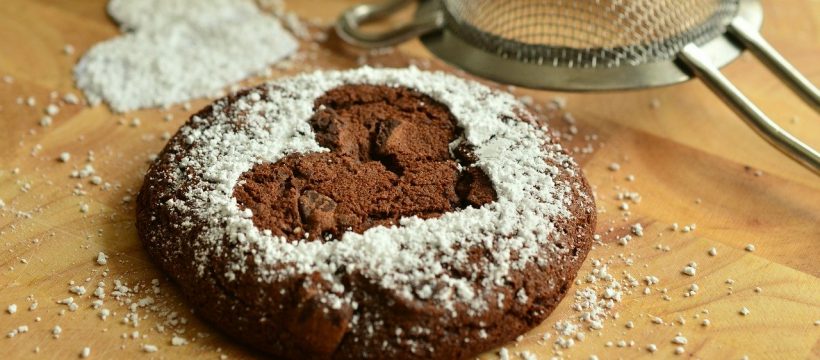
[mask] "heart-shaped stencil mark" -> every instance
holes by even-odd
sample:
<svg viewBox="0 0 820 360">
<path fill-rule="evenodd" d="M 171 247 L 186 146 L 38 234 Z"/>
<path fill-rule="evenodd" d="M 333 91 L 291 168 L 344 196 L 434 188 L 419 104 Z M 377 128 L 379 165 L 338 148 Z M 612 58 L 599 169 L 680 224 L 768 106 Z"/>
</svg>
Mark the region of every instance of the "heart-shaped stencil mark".
<svg viewBox="0 0 820 360">
<path fill-rule="evenodd" d="M 324 240 L 338 238 L 347 230 L 361 233 L 374 226 L 396 224 L 401 217 L 415 216 L 431 218 L 468 206 L 480 206 L 496 199 L 496 194 L 486 174 L 479 167 L 469 167 L 476 159 L 465 141 L 454 150 L 455 158 L 450 155 L 449 144 L 460 136 L 461 130 L 447 107 L 420 92 L 406 88 L 370 85 L 345 85 L 329 91 L 315 101 L 315 113 L 310 121 L 318 143 L 332 151 L 326 153 L 292 154 L 274 163 L 258 164 L 241 176 L 233 193 L 241 208 L 252 209 L 254 225 L 261 229 L 268 229 L 275 235 L 295 239 Z"/>
</svg>

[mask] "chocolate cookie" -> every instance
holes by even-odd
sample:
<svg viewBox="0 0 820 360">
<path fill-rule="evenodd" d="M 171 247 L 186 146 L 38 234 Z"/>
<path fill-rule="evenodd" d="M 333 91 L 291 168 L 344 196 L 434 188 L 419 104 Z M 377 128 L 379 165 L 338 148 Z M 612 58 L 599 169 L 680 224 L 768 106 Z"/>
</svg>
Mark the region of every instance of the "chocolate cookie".
<svg viewBox="0 0 820 360">
<path fill-rule="evenodd" d="M 195 115 L 175 135 L 152 166 L 138 197 L 137 228 L 149 252 L 181 287 L 199 314 L 232 336 L 276 356 L 291 359 L 347 359 L 370 358 L 411 359 L 463 359 L 507 342 L 543 321 L 564 295 L 589 249 L 595 222 L 595 207 L 588 184 L 574 162 L 513 96 L 442 73 L 427 73 L 414 68 L 381 70 L 365 68 L 343 72 L 319 72 L 276 81 L 218 100 Z"/>
</svg>

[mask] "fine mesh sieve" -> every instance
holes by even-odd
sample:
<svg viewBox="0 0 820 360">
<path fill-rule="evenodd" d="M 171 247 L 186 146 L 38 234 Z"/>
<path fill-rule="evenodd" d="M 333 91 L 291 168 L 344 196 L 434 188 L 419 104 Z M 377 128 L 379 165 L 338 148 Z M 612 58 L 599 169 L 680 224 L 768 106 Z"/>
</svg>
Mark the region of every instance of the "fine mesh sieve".
<svg viewBox="0 0 820 360">
<path fill-rule="evenodd" d="M 443 8 L 447 27 L 463 39 L 489 52 L 513 57 L 521 61 L 569 67 L 610 67 L 624 65 L 635 65 L 672 59 L 688 43 L 702 44 L 723 34 L 727 26 L 738 10 L 738 2 L 734 0 L 560 0 L 511 0 L 507 1 L 481 0 L 466 1 L 443 0 Z"/>
<path fill-rule="evenodd" d="M 820 92 L 761 37 L 757 31 L 762 24 L 762 10 L 757 0 L 421 0 L 414 21 L 382 33 L 363 32 L 359 25 L 388 16 L 414 0 L 392 0 L 381 3 L 354 6 L 340 16 L 336 29 L 340 37 L 350 43 L 364 47 L 389 46 L 419 36 L 426 47 L 441 59 L 480 76 L 505 83 L 537 88 L 582 91 L 629 89 L 674 84 L 698 76 L 755 130 L 765 139 L 815 173 L 820 174 L 820 153 L 798 140 L 773 122 L 736 88 L 718 69 L 738 57 L 744 49 L 749 49 L 816 110 L 820 113 Z"/>
</svg>

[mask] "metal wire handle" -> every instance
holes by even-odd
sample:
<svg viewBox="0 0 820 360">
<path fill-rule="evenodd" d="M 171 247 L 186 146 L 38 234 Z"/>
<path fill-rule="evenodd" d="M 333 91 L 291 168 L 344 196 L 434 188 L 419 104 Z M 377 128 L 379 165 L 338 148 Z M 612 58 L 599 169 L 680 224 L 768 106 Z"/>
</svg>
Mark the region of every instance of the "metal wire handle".
<svg viewBox="0 0 820 360">
<path fill-rule="evenodd" d="M 384 32 L 367 33 L 360 30 L 361 24 L 384 18 L 416 1 L 414 0 L 391 0 L 380 3 L 356 5 L 343 12 L 336 23 L 336 32 L 343 40 L 354 45 L 365 48 L 375 48 L 392 46 L 440 28 L 444 25 L 444 15 L 438 10 L 392 30 Z"/>
<path fill-rule="evenodd" d="M 721 73 L 704 52 L 696 44 L 689 44 L 684 47 L 678 56 L 706 85 L 728 105 L 759 135 L 775 147 L 816 174 L 820 176 L 820 153 L 797 138 L 778 125 L 767 116 Z M 734 19 L 728 28 L 729 32 L 750 48 L 752 53 L 771 68 L 780 79 L 805 100 L 816 112 L 820 112 L 820 93 L 816 87 L 789 63 L 756 31 L 741 19 Z"/>
</svg>

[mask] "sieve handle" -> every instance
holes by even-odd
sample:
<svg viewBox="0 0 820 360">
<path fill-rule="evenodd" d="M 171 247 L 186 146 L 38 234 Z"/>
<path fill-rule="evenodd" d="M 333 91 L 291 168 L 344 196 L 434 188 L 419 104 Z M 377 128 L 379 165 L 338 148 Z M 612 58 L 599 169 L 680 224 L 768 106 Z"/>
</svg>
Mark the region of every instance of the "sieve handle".
<svg viewBox="0 0 820 360">
<path fill-rule="evenodd" d="M 735 37 L 758 58 L 799 95 L 816 111 L 820 112 L 820 90 L 816 87 L 766 41 L 749 23 L 742 18 L 737 17 L 730 24 L 728 28 L 729 32 Z"/>
<path fill-rule="evenodd" d="M 375 48 L 392 46 L 441 28 L 444 24 L 444 14 L 440 11 L 434 11 L 417 17 L 412 21 L 394 29 L 383 32 L 363 32 L 359 25 L 389 16 L 416 1 L 413 0 L 391 0 L 379 3 L 356 5 L 343 12 L 337 21 L 335 26 L 337 34 L 346 42 L 364 48 Z"/>
<path fill-rule="evenodd" d="M 818 175 L 820 175 L 820 153 L 799 140 L 770 119 L 736 87 L 726 78 L 712 62 L 708 55 L 695 44 L 687 44 L 678 55 L 681 61 L 687 65 L 698 77 L 742 118 L 746 121 L 746 123 L 762 137 L 774 146 Z"/>
</svg>

